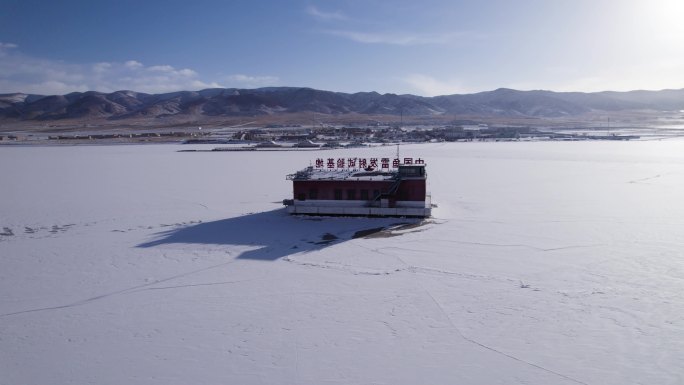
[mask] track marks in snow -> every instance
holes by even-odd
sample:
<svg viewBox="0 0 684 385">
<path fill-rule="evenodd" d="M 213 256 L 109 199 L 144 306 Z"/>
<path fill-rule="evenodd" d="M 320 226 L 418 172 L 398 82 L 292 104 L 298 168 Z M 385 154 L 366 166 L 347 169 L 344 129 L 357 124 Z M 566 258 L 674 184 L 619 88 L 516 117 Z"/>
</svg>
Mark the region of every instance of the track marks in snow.
<svg viewBox="0 0 684 385">
<path fill-rule="evenodd" d="M 381 322 L 388 331 L 393 338 L 399 338 L 399 333 L 397 329 L 391 326 L 389 322 L 387 321 L 381 321 Z"/>
<path fill-rule="evenodd" d="M 572 249 L 600 247 L 605 245 L 603 244 L 571 245 L 547 248 L 526 244 L 505 244 L 482 242 L 476 242 L 455 240 L 433 239 L 424 239 L 423 242 L 445 243 L 449 243 L 463 245 L 468 245 L 492 247 L 503 248 L 525 248 L 543 252 L 548 252 Z"/>
<path fill-rule="evenodd" d="M 6 237 L 23 235 L 29 238 L 41 238 L 48 237 L 64 233 L 70 230 L 82 227 L 89 227 L 99 223 L 97 222 L 86 222 L 84 223 L 55 224 L 51 225 L 22 225 L 13 227 L 3 226 L 0 232 L 0 240 Z M 179 222 L 170 224 L 165 223 L 154 225 L 141 225 L 120 229 L 114 229 L 109 231 L 116 233 L 124 233 L 141 230 L 149 230 L 172 227 L 182 227 L 202 223 L 202 220 L 193 220 L 191 221 Z"/>
<path fill-rule="evenodd" d="M 414 266 L 409 266 L 405 269 L 413 273 L 419 273 L 436 275 L 451 276 L 455 276 L 461 278 L 472 280 L 485 281 L 495 281 L 505 283 L 517 283 L 521 280 L 511 278 L 492 276 L 494 275 L 486 275 L 470 273 L 460 272 L 454 272 L 446 270 L 426 267 Z"/>
<path fill-rule="evenodd" d="M 60 226 L 56 225 L 52 225 L 50 229 L 49 228 L 49 233 L 54 234 L 67 231 L 67 230 L 73 226 L 75 226 L 75 224 L 68 224 L 66 225 Z"/>
<path fill-rule="evenodd" d="M 394 250 L 405 251 L 409 249 L 394 247 L 389 247 L 374 249 L 359 246 L 371 252 L 387 256 L 395 257 L 403 266 L 390 269 L 380 269 L 349 264 L 331 261 L 324 261 L 318 262 L 297 260 L 295 257 L 284 257 L 283 261 L 305 267 L 339 271 L 349 273 L 354 275 L 387 276 L 405 272 L 416 274 L 438 275 L 442 276 L 457 277 L 463 279 L 482 281 L 487 281 L 518 285 L 522 282 L 520 279 L 490 275 L 470 273 L 466 272 L 456 272 L 447 270 L 428 267 L 411 265 L 403 261 L 398 255 L 391 253 L 385 253 L 380 250 Z M 518 286 L 522 288 L 528 288 L 529 284 L 524 287 Z M 535 288 L 534 290 L 540 290 Z"/>
<path fill-rule="evenodd" d="M 140 225 L 135 227 L 131 227 L 126 229 L 116 229 L 110 231 L 112 232 L 125 233 L 138 230 L 148 230 L 160 228 L 173 227 L 181 227 L 196 224 L 202 223 L 201 219 L 196 221 L 180 222 L 170 224 L 148 225 Z"/>
<path fill-rule="evenodd" d="M 86 305 L 93 302 L 119 295 L 129 294 L 146 290 L 155 290 L 153 286 L 162 283 L 185 277 L 210 270 L 222 267 L 237 262 L 234 260 L 222 263 L 191 271 L 160 279 L 149 282 L 124 289 L 110 292 L 81 300 L 61 305 L 31 309 L 8 313 L 0 314 L 0 318 L 23 314 L 47 311 L 65 309 Z M 163 287 L 157 289 L 166 289 L 200 286 L 207 286 L 217 284 L 228 284 L 237 283 L 241 281 L 227 281 L 225 282 L 219 282 L 200 284 L 179 285 L 175 287 Z"/>
<path fill-rule="evenodd" d="M 130 293 L 153 290 L 163 290 L 174 289 L 195 287 L 210 286 L 217 286 L 224 285 L 241 283 L 248 282 L 256 280 L 257 279 L 248 279 L 250 280 L 227 281 L 212 282 L 204 283 L 200 283 L 181 285 L 170 286 L 158 287 L 149 287 L 138 289 L 139 290 L 130 291 Z"/>
<path fill-rule="evenodd" d="M 639 179 L 631 180 L 627 183 L 634 184 L 651 184 L 646 182 L 660 178 L 662 174 L 658 174 L 656 175 Z"/>
<path fill-rule="evenodd" d="M 355 245 L 370 252 L 388 256 L 394 256 L 404 266 L 391 270 L 382 270 L 363 268 L 349 264 L 327 261 L 320 263 L 299 261 L 292 257 L 284 258 L 284 261 L 306 267 L 337 270 L 357 275 L 382 275 L 387 276 L 399 273 L 403 273 L 436 275 L 471 280 L 502 283 L 515 286 L 521 289 L 528 289 L 539 291 L 539 289 L 535 288 L 519 279 L 513 278 L 453 271 L 448 270 L 407 264 L 398 254 L 405 251 L 418 252 L 427 252 L 423 250 L 415 250 L 399 247 L 370 248 L 357 244 Z M 539 365 L 480 342 L 467 336 L 458 328 L 442 306 L 426 288 L 419 283 L 422 289 L 429 297 L 449 324 L 464 341 L 496 354 L 526 365 L 576 384 L 589 385 L 585 382 L 543 366 Z M 511 245 L 503 244 L 488 244 L 469 242 L 459 242 L 455 242 L 497 247 L 524 247 L 544 252 L 571 248 L 594 247 L 598 245 L 574 245 L 552 248 L 543 248 L 520 244 Z M 381 321 L 391 335 L 397 336 L 397 331 L 386 321 Z"/>
<path fill-rule="evenodd" d="M 507 277 L 501 277 L 492 275 L 478 274 L 466 272 L 456 272 L 443 269 L 412 265 L 407 263 L 400 257 L 398 253 L 384 252 L 389 251 L 429 253 L 431 251 L 412 249 L 394 246 L 374 248 L 369 248 L 358 244 L 355 245 L 372 253 L 375 253 L 396 258 L 404 267 L 394 270 L 393 273 L 406 271 L 412 273 L 416 273 L 447 276 L 480 281 L 495 281 L 508 284 L 512 283 L 517 284 L 521 282 L 521 280 Z M 535 288 L 534 290 L 540 290 Z"/>
<path fill-rule="evenodd" d="M 23 226 L 23 232 L 22 230 L 16 230 L 10 227 L 3 227 L 0 233 L 0 237 L 18 236 L 23 233 L 31 238 L 36 238 L 36 235 L 40 236 L 41 235 L 54 235 L 65 232 L 77 225 L 73 223 L 70 224 L 60 225 L 55 224 L 50 226 Z M 22 226 L 18 226 L 21 229 Z"/>
<path fill-rule="evenodd" d="M 502 277 L 492 275 L 478 274 L 466 272 L 458 272 L 428 267 L 411 265 L 405 262 L 397 253 L 385 252 L 390 250 L 397 251 L 428 252 L 423 250 L 415 250 L 391 246 L 393 247 L 370 248 L 357 244 L 356 246 L 373 253 L 396 258 L 402 267 L 387 269 L 381 269 L 331 261 L 323 261 L 319 262 L 311 261 L 303 261 L 299 260 L 294 257 L 284 257 L 283 261 L 304 267 L 339 271 L 355 275 L 382 276 L 388 276 L 406 272 L 414 274 L 418 274 L 435 275 L 453 277 L 470 280 L 496 282 L 512 285 L 522 288 L 529 288 L 530 285 L 520 286 L 522 281 L 516 278 Z M 536 287 L 532 290 L 539 291 Z"/>
<path fill-rule="evenodd" d="M 463 340 L 499 355 L 503 356 L 526 365 L 533 367 L 556 376 L 560 377 L 578 384 L 589 385 L 588 383 L 566 375 L 517 357 L 482 343 L 465 335 L 456 325 L 440 303 L 435 298 L 432 294 L 419 283 L 418 283 L 426 294 L 433 302 L 440 312 L 445 318 L 449 324 L 459 335 Z"/>
<path fill-rule="evenodd" d="M 2 232 L 0 232 L 0 236 L 13 236 L 14 234 L 12 229 L 7 227 L 3 227 Z"/>
<path fill-rule="evenodd" d="M 286 257 L 282 259 L 286 262 L 295 264 L 300 266 L 314 268 L 340 271 L 356 275 L 365 275 L 378 276 L 395 274 L 405 269 L 382 270 L 380 269 L 367 268 L 356 266 L 349 264 L 343 264 L 338 262 L 326 261 L 319 263 L 315 262 L 301 261 L 291 257 Z"/>
</svg>

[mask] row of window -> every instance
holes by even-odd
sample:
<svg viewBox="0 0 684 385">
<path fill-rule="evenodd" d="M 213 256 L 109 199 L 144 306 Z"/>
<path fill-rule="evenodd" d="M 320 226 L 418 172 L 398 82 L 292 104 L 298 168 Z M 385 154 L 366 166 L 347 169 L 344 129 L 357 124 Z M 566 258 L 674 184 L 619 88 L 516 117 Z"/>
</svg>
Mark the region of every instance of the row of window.
<svg viewBox="0 0 684 385">
<path fill-rule="evenodd" d="M 333 196 L 335 200 L 344 200 L 342 199 L 351 200 L 368 200 L 373 199 L 380 194 L 380 190 L 376 189 L 372 191 L 372 196 L 370 190 L 366 189 L 357 190 L 353 189 L 347 189 L 346 191 L 342 189 L 334 189 Z M 310 189 L 308 193 L 308 197 L 303 193 L 299 193 L 297 197 L 298 200 L 307 200 L 305 199 L 315 200 L 319 199 L 319 193 L 318 189 Z"/>
<path fill-rule="evenodd" d="M 357 199 L 357 190 L 353 189 L 346 189 L 346 200 L 368 200 L 377 196 L 380 194 L 380 190 L 373 190 L 373 195 L 370 197 L 368 189 L 363 189 L 359 190 L 359 195 Z M 343 189 L 334 189 L 334 200 L 343 200 Z M 310 190 L 310 199 L 317 199 L 311 196 L 317 196 L 317 191 L 313 190 Z"/>
</svg>

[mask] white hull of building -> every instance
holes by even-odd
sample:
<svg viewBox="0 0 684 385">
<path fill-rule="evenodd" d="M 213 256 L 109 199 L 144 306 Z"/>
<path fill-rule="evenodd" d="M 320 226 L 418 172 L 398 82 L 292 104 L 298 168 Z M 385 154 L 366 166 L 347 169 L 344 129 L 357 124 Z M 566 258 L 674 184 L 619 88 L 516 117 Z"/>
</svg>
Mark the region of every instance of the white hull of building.
<svg viewBox="0 0 684 385">
<path fill-rule="evenodd" d="M 285 207 L 290 214 L 313 215 L 330 215 L 353 216 L 385 216 L 408 217 L 427 217 L 431 216 L 431 204 L 428 198 L 425 202 L 405 201 L 397 201 L 395 207 L 388 207 L 387 202 L 382 202 L 378 207 L 372 206 L 368 206 L 366 201 L 332 200 L 313 200 L 305 201 L 295 200 L 290 204 Z"/>
</svg>

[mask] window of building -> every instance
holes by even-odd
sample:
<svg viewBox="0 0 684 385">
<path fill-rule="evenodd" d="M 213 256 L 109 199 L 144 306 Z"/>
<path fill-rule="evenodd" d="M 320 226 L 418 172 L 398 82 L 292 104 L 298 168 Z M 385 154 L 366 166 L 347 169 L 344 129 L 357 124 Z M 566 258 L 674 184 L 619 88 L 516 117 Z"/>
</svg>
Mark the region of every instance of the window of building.
<svg viewBox="0 0 684 385">
<path fill-rule="evenodd" d="M 335 189 L 334 192 L 334 199 L 337 200 L 342 200 L 342 190 L 340 189 Z"/>
<path fill-rule="evenodd" d="M 347 199 L 350 200 L 355 200 L 356 198 L 356 190 L 352 189 L 348 189 L 347 192 Z"/>
<path fill-rule="evenodd" d="M 367 189 L 361 189 L 360 192 L 360 199 L 363 200 L 369 200 L 369 190 Z"/>
<path fill-rule="evenodd" d="M 318 199 L 318 189 L 313 188 L 309 190 L 309 199 L 314 200 Z"/>
</svg>

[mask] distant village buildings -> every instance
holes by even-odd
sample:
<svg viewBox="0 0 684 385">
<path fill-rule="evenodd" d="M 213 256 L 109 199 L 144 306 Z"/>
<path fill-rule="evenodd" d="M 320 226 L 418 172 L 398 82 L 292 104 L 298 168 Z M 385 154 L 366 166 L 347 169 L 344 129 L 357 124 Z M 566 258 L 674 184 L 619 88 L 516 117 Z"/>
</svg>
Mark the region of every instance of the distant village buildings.
<svg viewBox="0 0 684 385">
<path fill-rule="evenodd" d="M 398 125 L 382 126 L 378 124 L 368 124 L 368 126 L 351 126 L 333 127 L 329 126 L 312 128 L 272 126 L 264 128 L 238 131 L 233 136 L 233 140 L 264 142 L 270 141 L 295 143 L 295 147 L 331 146 L 340 142 L 362 143 L 385 142 L 415 142 L 438 141 L 462 141 L 508 139 L 518 139 L 526 135 L 540 134 L 529 127 L 493 127 L 483 124 L 470 124 L 460 125 L 399 127 Z"/>
<path fill-rule="evenodd" d="M 112 140 L 116 142 L 146 142 L 181 141 L 188 144 L 211 144 L 234 143 L 251 144 L 260 148 L 292 147 L 304 149 L 309 148 L 334 148 L 342 146 L 360 146 L 371 143 L 462 141 L 536 140 L 632 140 L 639 136 L 614 134 L 604 135 L 550 130 L 546 131 L 524 126 L 492 126 L 469 121 L 443 125 L 429 124 L 413 125 L 383 124 L 376 122 L 340 126 L 324 125 L 312 127 L 304 127 L 300 125 L 270 125 L 265 127 L 234 130 L 227 128 L 196 130 L 135 132 L 83 133 L 62 134 L 49 136 L 48 140 L 76 142 L 77 141 Z M 26 138 L 4 133 L 0 138 L 1 142 L 43 139 L 30 135 Z"/>
</svg>

